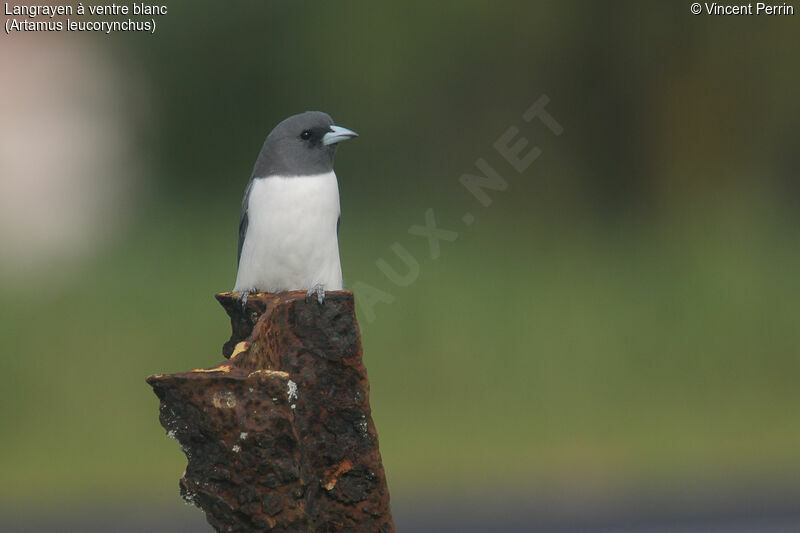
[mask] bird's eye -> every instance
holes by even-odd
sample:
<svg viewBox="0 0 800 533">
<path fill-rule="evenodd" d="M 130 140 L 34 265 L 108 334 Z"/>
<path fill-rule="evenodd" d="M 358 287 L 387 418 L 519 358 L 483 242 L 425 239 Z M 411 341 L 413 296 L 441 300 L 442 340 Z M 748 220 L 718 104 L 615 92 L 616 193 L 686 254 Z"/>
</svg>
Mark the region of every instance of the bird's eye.
<svg viewBox="0 0 800 533">
<path fill-rule="evenodd" d="M 300 138 L 304 140 L 307 140 L 311 138 L 312 134 L 311 130 L 306 130 L 301 133 Z"/>
</svg>

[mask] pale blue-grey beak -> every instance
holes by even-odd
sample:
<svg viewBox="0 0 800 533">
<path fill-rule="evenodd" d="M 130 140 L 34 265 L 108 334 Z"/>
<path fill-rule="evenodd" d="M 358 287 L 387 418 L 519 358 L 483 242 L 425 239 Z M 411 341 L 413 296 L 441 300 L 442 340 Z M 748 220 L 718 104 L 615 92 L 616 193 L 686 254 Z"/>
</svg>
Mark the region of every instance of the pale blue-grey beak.
<svg viewBox="0 0 800 533">
<path fill-rule="evenodd" d="M 330 131 L 323 136 L 322 141 L 324 145 L 331 145 L 358 136 L 355 132 L 345 128 L 333 125 L 330 126 Z"/>
</svg>

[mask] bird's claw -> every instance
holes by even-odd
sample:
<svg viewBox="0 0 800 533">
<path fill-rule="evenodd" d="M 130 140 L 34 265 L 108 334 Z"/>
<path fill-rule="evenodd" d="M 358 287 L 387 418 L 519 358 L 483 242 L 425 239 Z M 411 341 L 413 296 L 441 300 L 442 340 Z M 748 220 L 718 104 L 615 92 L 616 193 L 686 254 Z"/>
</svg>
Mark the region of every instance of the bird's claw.
<svg viewBox="0 0 800 533">
<path fill-rule="evenodd" d="M 306 296 L 306 300 L 308 300 L 315 296 L 319 304 L 322 305 L 324 301 L 325 297 L 325 292 L 323 284 L 316 284 L 313 288 L 309 289 Z"/>
<path fill-rule="evenodd" d="M 244 290 L 239 293 L 239 299 L 241 304 L 242 310 L 243 311 L 247 310 L 246 309 L 247 301 L 250 294 L 253 294 L 257 291 L 251 290 Z"/>
</svg>

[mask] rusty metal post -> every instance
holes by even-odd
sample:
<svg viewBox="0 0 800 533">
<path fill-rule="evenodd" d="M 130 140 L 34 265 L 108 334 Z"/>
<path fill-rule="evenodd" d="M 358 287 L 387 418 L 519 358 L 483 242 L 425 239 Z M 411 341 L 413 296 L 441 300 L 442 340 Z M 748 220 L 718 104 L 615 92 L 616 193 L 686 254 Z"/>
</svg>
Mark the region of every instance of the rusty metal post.
<svg viewBox="0 0 800 533">
<path fill-rule="evenodd" d="M 280 532 L 394 532 L 387 486 L 369 403 L 369 386 L 351 292 L 345 291 L 328 292 L 323 305 L 305 299 L 305 291 L 251 295 L 244 310 L 233 293 L 221 293 L 216 296 L 231 317 L 232 336 L 222 349 L 228 360 L 215 367 L 176 374 L 150 376 L 147 380 L 160 400 L 160 421 L 171 437 L 177 439 L 189 462 L 179 486 L 184 499 L 203 509 L 210 524 L 219 532 L 271 531 Z"/>
</svg>

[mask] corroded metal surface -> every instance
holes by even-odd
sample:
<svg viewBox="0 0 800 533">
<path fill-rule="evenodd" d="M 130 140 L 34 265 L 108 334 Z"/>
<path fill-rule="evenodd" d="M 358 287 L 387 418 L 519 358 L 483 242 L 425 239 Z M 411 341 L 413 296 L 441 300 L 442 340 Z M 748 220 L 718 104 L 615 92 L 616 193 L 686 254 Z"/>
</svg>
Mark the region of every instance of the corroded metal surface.
<svg viewBox="0 0 800 533">
<path fill-rule="evenodd" d="M 226 345 L 230 359 L 215 367 L 178 374 L 150 376 L 148 380 L 161 401 L 160 418 L 169 435 L 177 439 L 188 458 L 187 470 L 180 482 L 182 497 L 202 508 L 217 531 L 356 532 L 393 532 L 388 492 L 369 406 L 369 388 L 351 292 L 329 292 L 323 305 L 305 299 L 305 292 L 294 292 L 252 295 L 244 310 L 233 293 L 221 293 L 216 296 L 231 317 L 232 336 Z"/>
</svg>

